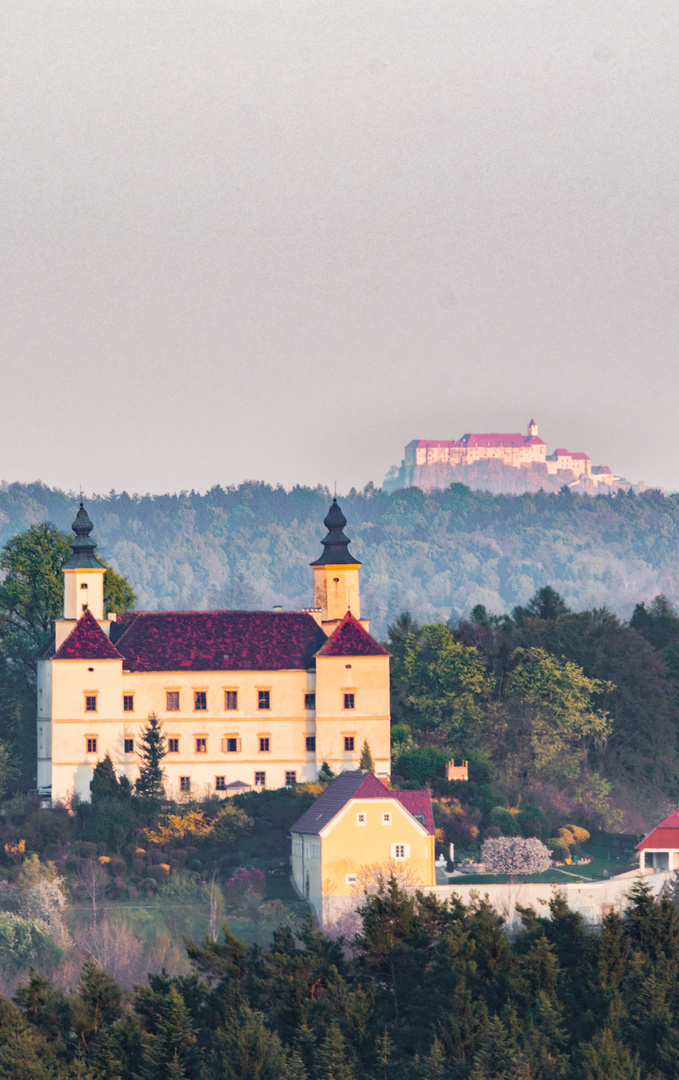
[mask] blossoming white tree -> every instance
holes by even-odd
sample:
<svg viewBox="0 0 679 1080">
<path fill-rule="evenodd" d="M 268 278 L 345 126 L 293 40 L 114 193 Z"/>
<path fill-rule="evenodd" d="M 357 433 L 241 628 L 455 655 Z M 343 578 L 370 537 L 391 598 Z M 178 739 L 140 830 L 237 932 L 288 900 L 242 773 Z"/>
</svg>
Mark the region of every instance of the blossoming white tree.
<svg viewBox="0 0 679 1080">
<path fill-rule="evenodd" d="M 487 873 L 510 875 L 540 873 L 549 867 L 551 860 L 550 850 L 537 838 L 502 837 L 485 840 L 483 844 L 481 858 Z"/>
</svg>

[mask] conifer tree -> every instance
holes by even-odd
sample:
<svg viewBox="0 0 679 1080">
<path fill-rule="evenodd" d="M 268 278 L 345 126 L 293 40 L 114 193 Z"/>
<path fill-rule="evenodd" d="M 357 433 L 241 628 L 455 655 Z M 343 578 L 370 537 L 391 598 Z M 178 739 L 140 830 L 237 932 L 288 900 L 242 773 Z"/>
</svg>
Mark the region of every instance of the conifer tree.
<svg viewBox="0 0 679 1080">
<path fill-rule="evenodd" d="M 316 1080 L 355 1080 L 356 1074 L 350 1062 L 346 1042 L 337 1023 L 333 1022 L 328 1029 L 325 1039 L 318 1050 L 316 1061 Z"/>
<path fill-rule="evenodd" d="M 98 761 L 95 767 L 90 785 L 91 799 L 92 803 L 97 803 L 106 798 L 115 798 L 119 793 L 119 786 L 114 767 L 108 750 L 102 761 Z"/>
<path fill-rule="evenodd" d="M 359 766 L 359 770 L 374 773 L 375 767 L 368 741 L 366 739 L 363 744 Z"/>
<path fill-rule="evenodd" d="M 330 767 L 327 762 L 324 761 L 318 773 L 318 781 L 322 783 L 328 783 L 335 779 L 335 774 Z"/>
<path fill-rule="evenodd" d="M 164 781 L 164 772 L 161 763 L 167 753 L 165 737 L 162 730 L 162 725 L 155 712 L 148 715 L 148 721 L 141 733 L 139 753 L 142 760 L 135 786 L 137 795 L 147 799 L 159 801 L 165 797 Z"/>
<path fill-rule="evenodd" d="M 486 1036 L 474 1060 L 474 1066 L 471 1073 L 471 1080 L 521 1080 L 526 1074 L 525 1066 L 514 1039 L 500 1019 L 493 1017 L 489 1021 Z"/>
<path fill-rule="evenodd" d="M 306 1069 L 301 1055 L 297 1049 L 294 1049 L 288 1057 L 283 1074 L 283 1080 L 308 1080 L 308 1073 Z"/>
<path fill-rule="evenodd" d="M 583 1080 L 641 1080 L 641 1068 L 638 1061 L 621 1041 L 616 1039 L 609 1029 L 605 1028 L 594 1036 L 591 1041 L 582 1045 L 578 1052 L 578 1076 Z"/>
</svg>

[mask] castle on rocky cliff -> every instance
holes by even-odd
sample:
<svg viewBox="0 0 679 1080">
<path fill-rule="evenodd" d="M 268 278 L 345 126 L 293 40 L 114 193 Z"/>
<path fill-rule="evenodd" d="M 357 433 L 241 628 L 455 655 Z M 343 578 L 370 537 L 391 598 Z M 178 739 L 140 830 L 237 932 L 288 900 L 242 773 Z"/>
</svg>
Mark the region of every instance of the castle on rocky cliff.
<svg viewBox="0 0 679 1080">
<path fill-rule="evenodd" d="M 501 490 L 536 489 L 557 490 L 563 486 L 593 492 L 609 490 L 620 485 L 620 478 L 606 465 L 593 466 L 590 457 L 582 452 L 572 452 L 560 447 L 548 456 L 546 444 L 538 435 L 538 425 L 531 419 L 526 436 L 520 433 L 464 434 L 460 440 L 413 440 L 405 447 L 405 457 L 398 475 L 389 486 L 416 486 L 425 491 L 445 487 L 454 481 L 471 482 L 473 487 L 480 487 L 485 477 L 491 489 Z M 505 469 L 522 470 L 519 475 L 506 474 Z"/>
</svg>

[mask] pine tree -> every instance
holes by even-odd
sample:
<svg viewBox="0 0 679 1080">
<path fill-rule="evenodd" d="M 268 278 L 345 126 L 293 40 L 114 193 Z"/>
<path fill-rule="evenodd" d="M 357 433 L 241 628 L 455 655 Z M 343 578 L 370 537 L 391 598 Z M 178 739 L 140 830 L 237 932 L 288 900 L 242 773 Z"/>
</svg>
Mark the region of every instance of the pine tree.
<svg viewBox="0 0 679 1080">
<path fill-rule="evenodd" d="M 324 761 L 318 773 L 318 781 L 322 783 L 328 783 L 335 779 L 335 774 L 330 767 L 327 762 Z"/>
<path fill-rule="evenodd" d="M 165 797 L 164 782 L 164 771 L 160 764 L 167 753 L 165 737 L 162 730 L 162 724 L 154 712 L 148 715 L 148 721 L 140 735 L 140 744 L 139 751 L 142 761 L 139 771 L 139 776 L 135 783 L 136 794 L 144 798 L 159 801 Z"/>
<path fill-rule="evenodd" d="M 501 1020 L 496 1017 L 491 1017 L 485 1038 L 474 1060 L 474 1065 L 471 1075 L 471 1080 L 523 1080 L 526 1074 L 525 1065 L 513 1037 L 507 1030 Z"/>
<path fill-rule="evenodd" d="M 328 1029 L 325 1040 L 319 1048 L 316 1061 L 316 1080 L 355 1080 L 355 1072 L 348 1058 L 346 1042 L 337 1023 L 333 1022 Z"/>
<path fill-rule="evenodd" d="M 304 1062 L 299 1052 L 296 1049 L 288 1056 L 283 1074 L 283 1080 L 308 1080 L 308 1073 L 305 1067 Z"/>
<path fill-rule="evenodd" d="M 374 773 L 375 767 L 368 741 L 366 739 L 363 744 L 359 766 L 359 770 Z"/>
<path fill-rule="evenodd" d="M 438 1038 L 434 1037 L 429 1053 L 425 1060 L 425 1067 L 424 1072 L 428 1080 L 445 1080 L 447 1070 L 444 1052 L 441 1044 Z"/>
<path fill-rule="evenodd" d="M 119 793 L 119 786 L 114 767 L 108 750 L 103 761 L 99 761 L 95 767 L 90 785 L 91 799 L 93 804 L 101 801 L 106 798 L 115 798 Z"/>
<path fill-rule="evenodd" d="M 577 1055 L 579 1068 L 577 1074 L 583 1080 L 641 1080 L 641 1069 L 637 1059 L 632 1056 L 624 1044 L 615 1038 L 610 1030 L 606 1028 L 596 1034 L 590 1042 L 581 1045 Z"/>
</svg>

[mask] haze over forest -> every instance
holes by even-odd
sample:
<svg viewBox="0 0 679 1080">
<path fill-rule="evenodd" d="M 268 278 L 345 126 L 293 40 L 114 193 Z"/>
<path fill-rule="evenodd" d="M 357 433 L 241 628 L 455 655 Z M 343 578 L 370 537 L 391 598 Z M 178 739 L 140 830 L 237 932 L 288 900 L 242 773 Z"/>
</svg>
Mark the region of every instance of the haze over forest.
<svg viewBox="0 0 679 1080">
<path fill-rule="evenodd" d="M 374 633 L 383 637 L 390 621 L 405 609 L 425 623 L 464 616 L 479 603 L 498 615 L 526 602 L 542 585 L 551 584 L 573 610 L 604 606 L 628 620 L 636 603 L 662 593 L 679 604 L 679 496 L 656 492 L 592 496 L 569 493 L 501 495 L 473 492 L 460 484 L 427 495 L 415 488 L 387 493 L 371 485 L 340 497 L 354 554 L 362 561 L 362 605 Z M 140 609 L 269 608 L 276 603 L 297 610 L 312 603 L 312 577 L 308 565 L 317 555 L 331 493 L 322 487 L 274 487 L 254 481 L 234 487 L 151 496 L 111 492 L 86 499 L 100 553 L 132 582 Z M 4 484 L 0 489 L 0 545 L 31 524 L 49 520 L 68 532 L 77 504 L 77 496 L 38 484 Z"/>
</svg>

